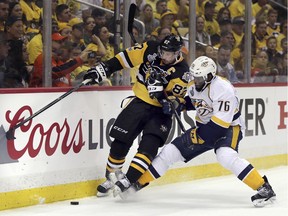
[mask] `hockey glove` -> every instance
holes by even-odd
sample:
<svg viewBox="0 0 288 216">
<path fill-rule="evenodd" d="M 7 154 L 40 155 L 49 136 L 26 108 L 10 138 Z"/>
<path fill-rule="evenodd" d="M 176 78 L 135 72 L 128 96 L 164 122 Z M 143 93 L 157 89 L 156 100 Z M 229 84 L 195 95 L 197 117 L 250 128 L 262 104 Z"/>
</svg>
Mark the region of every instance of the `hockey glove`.
<svg viewBox="0 0 288 216">
<path fill-rule="evenodd" d="M 151 99 L 155 99 L 159 100 L 164 97 L 163 91 L 164 89 L 162 81 L 161 76 L 155 73 L 152 73 L 148 78 L 146 82 L 147 89 L 150 97 Z"/>
<path fill-rule="evenodd" d="M 107 78 L 106 73 L 107 70 L 108 72 L 108 67 L 102 62 L 99 63 L 99 64 L 94 67 L 90 68 L 86 73 L 83 78 L 83 80 L 92 79 L 92 81 L 88 84 L 99 84 L 103 79 Z"/>
<path fill-rule="evenodd" d="M 204 142 L 204 141 L 197 133 L 197 128 L 193 128 L 192 130 L 191 128 L 190 135 L 190 142 L 186 143 L 188 144 L 188 148 L 192 149 L 192 150 L 194 149 L 194 145 L 196 145 L 203 144 Z"/>
<path fill-rule="evenodd" d="M 197 134 L 197 128 L 195 127 L 188 129 L 185 133 L 181 135 L 181 144 L 186 146 L 188 148 L 192 150 L 193 150 L 196 145 L 200 145 L 204 143 L 204 139 L 203 141 Z"/>
<path fill-rule="evenodd" d="M 166 99 L 161 100 L 162 109 L 164 114 L 170 115 L 174 114 L 173 108 L 173 106 L 175 110 L 180 116 L 180 113 L 183 109 L 184 108 L 184 104 L 182 104 L 180 100 L 184 101 L 184 99 L 176 97 L 177 96 L 170 96 Z"/>
</svg>

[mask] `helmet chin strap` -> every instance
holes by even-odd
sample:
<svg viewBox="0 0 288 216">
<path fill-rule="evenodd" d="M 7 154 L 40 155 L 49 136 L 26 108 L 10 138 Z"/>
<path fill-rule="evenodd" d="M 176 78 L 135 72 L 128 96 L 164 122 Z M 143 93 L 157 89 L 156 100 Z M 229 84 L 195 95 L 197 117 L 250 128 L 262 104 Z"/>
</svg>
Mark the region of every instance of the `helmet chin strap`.
<svg viewBox="0 0 288 216">
<path fill-rule="evenodd" d="M 182 61 L 183 55 L 182 57 L 182 52 L 181 51 L 177 51 L 180 53 L 175 57 L 175 62 L 171 64 L 176 64 L 181 61 Z"/>
<path fill-rule="evenodd" d="M 210 81 L 206 81 L 205 79 L 205 83 L 201 89 L 201 90 L 198 91 L 196 88 L 196 90 L 199 92 L 201 92 L 205 90 L 207 86 L 211 83 L 213 79 L 215 79 L 216 76 L 213 76 Z M 208 74 L 207 77 L 208 79 Z"/>
</svg>

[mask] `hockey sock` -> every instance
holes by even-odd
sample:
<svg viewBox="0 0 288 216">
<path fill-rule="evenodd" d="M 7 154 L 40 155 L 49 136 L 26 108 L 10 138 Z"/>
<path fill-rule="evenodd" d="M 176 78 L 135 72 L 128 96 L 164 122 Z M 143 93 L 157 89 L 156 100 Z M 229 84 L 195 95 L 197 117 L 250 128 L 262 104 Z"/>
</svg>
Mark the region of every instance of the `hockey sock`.
<svg viewBox="0 0 288 216">
<path fill-rule="evenodd" d="M 148 168 L 151 163 L 151 161 L 146 155 L 141 153 L 137 153 L 132 160 L 130 166 L 126 175 L 129 180 L 131 183 L 135 183 L 140 177 Z"/>
<path fill-rule="evenodd" d="M 108 158 L 108 161 L 106 167 L 106 171 L 107 169 L 106 174 L 108 170 L 109 173 L 114 172 L 116 172 L 114 171 L 122 168 L 125 161 L 125 158 L 120 158 L 122 159 L 116 158 L 114 157 L 110 154 Z"/>
<path fill-rule="evenodd" d="M 238 178 L 251 188 L 254 190 L 256 190 L 260 187 L 265 183 L 264 180 L 257 170 L 250 164 L 238 175 Z"/>
</svg>

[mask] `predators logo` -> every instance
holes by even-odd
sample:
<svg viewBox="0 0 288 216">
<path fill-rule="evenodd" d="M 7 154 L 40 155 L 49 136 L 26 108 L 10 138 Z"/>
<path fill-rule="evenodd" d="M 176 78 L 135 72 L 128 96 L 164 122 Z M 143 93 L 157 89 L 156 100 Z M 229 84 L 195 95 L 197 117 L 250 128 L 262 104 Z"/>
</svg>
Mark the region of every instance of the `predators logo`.
<svg viewBox="0 0 288 216">
<path fill-rule="evenodd" d="M 211 107 L 209 107 L 205 100 L 199 99 L 194 99 L 193 102 L 194 107 L 195 107 L 197 112 L 199 115 L 200 116 L 205 116 L 214 111 L 213 110 Z"/>
</svg>

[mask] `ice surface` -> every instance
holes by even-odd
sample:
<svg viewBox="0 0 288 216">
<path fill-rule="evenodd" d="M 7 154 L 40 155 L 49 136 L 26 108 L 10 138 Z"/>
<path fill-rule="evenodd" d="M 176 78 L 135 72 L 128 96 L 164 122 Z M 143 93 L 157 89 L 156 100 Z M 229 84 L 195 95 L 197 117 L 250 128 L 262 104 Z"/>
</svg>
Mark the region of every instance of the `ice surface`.
<svg viewBox="0 0 288 216">
<path fill-rule="evenodd" d="M 123 201 L 118 197 L 115 198 L 111 197 L 100 198 L 92 197 L 76 200 L 81 204 L 77 205 L 70 205 L 71 200 L 49 204 L 44 204 L 30 207 L 1 211 L 0 216 L 81 216 L 145 216 L 149 215 L 162 216 L 252 216 L 258 215 L 265 216 L 279 216 L 288 215 L 288 166 L 283 166 L 265 170 L 260 170 L 260 174 L 268 176 L 269 181 L 277 195 L 277 201 L 272 205 L 265 206 L 264 208 L 255 208 L 249 198 L 256 193 L 238 180 L 232 175 L 221 177 L 210 178 L 161 186 L 149 186 L 136 194 L 131 199 Z"/>
</svg>

